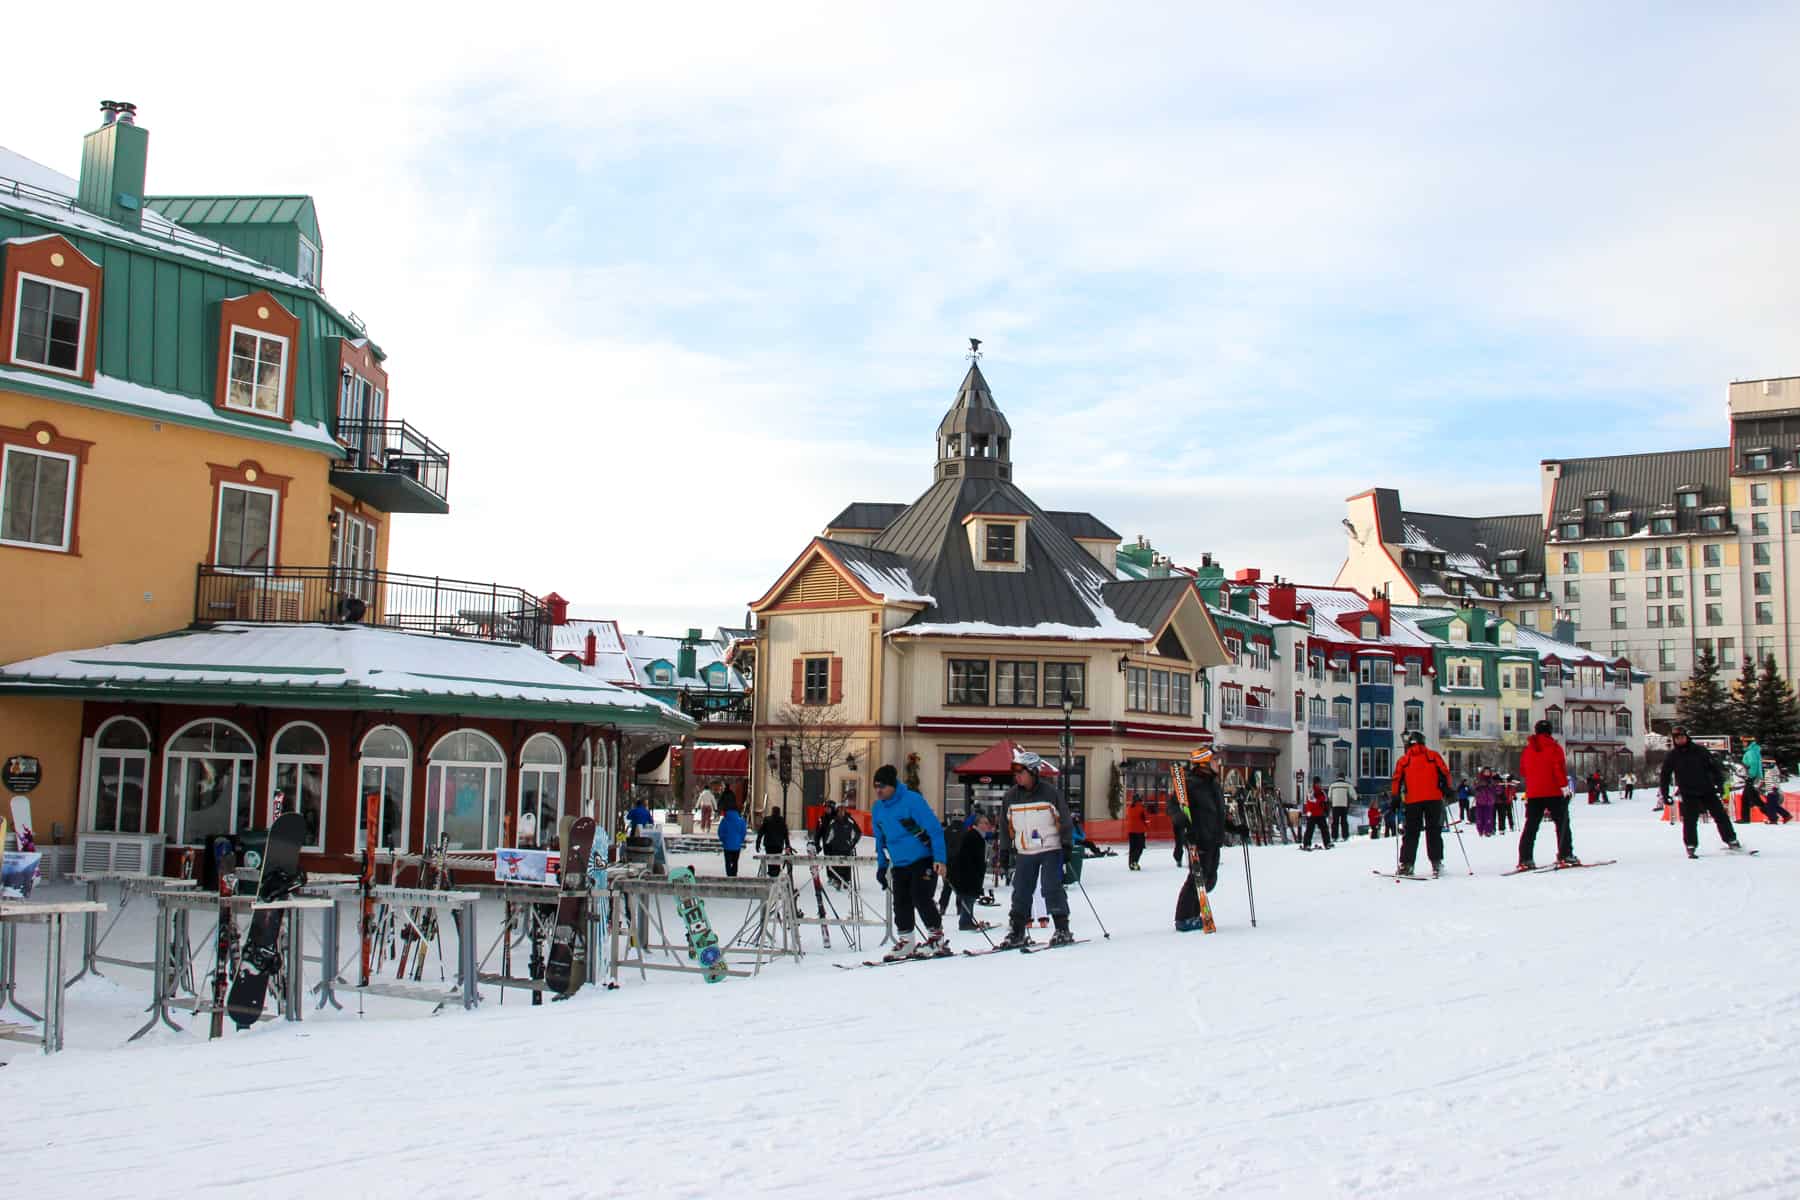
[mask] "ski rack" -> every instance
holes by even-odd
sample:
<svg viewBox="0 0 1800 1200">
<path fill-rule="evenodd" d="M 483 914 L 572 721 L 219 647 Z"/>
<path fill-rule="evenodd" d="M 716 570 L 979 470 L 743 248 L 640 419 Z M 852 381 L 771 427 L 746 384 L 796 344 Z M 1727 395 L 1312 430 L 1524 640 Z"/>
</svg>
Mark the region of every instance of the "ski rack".
<svg viewBox="0 0 1800 1200">
<path fill-rule="evenodd" d="M 804 893 L 794 901 L 797 912 L 795 922 L 802 925 L 839 927 L 851 949 L 862 949 L 861 929 L 881 928 L 884 932 L 879 944 L 884 944 L 892 938 L 892 895 L 883 888 L 884 911 L 880 920 L 870 915 L 862 892 L 860 868 L 872 866 L 873 860 L 856 856 L 835 856 L 788 853 L 768 854 L 758 853 L 754 856 L 759 870 L 772 862 L 780 864 L 795 889 L 801 888 L 801 877 L 793 868 L 800 867 L 806 870 L 810 882 L 810 870 L 816 866 L 821 872 L 832 916 L 804 916 Z M 837 914 L 835 901 L 830 899 L 834 870 L 848 877 L 848 915 Z"/>
<path fill-rule="evenodd" d="M 83 918 L 83 943 L 81 967 L 64 985 L 70 986 L 89 975 L 104 979 L 99 964 L 153 971 L 157 968 L 155 960 L 135 960 L 104 955 L 99 952 L 136 895 L 163 890 L 175 890 L 197 887 L 197 880 L 169 877 L 99 873 L 89 874 L 77 873 L 71 878 L 85 887 L 87 901 L 100 903 L 100 887 L 105 884 L 117 884 L 120 889 L 118 905 L 103 931 L 98 928 L 98 910 L 86 913 Z"/>
<path fill-rule="evenodd" d="M 554 911 L 562 894 L 557 884 L 523 884 L 494 882 L 475 885 L 478 891 L 503 904 L 502 930 L 480 960 L 479 967 L 485 968 L 496 952 L 504 948 L 508 953 L 502 955 L 503 963 L 509 964 L 511 947 L 532 937 L 533 923 L 541 923 L 537 934 L 542 940 L 546 957 Z M 517 989 L 540 995 L 554 992 L 542 977 L 511 975 L 509 966 L 497 972 L 478 972 L 478 981 L 501 989 L 501 1001 L 504 1005 L 505 989 Z M 592 888 L 582 890 L 589 898 L 589 911 L 592 912 Z"/>
<path fill-rule="evenodd" d="M 474 952 L 477 945 L 477 906 L 481 898 L 478 892 L 464 889 L 445 890 L 377 884 L 371 891 L 378 904 L 392 911 L 426 908 L 447 912 L 458 935 L 457 968 L 453 987 L 398 980 L 371 980 L 367 987 L 349 984 L 342 979 L 336 926 L 339 922 L 338 904 L 361 903 L 360 887 L 332 884 L 332 917 L 328 922 L 329 948 L 322 946 L 321 959 L 333 961 L 333 971 L 321 971 L 321 982 L 314 990 L 319 995 L 318 1008 L 328 1003 L 341 1007 L 335 996 L 337 985 L 352 993 L 431 1003 L 434 1012 L 452 1003 L 471 1011 L 481 1003 Z M 352 886 L 359 882 L 356 876 L 348 878 Z"/>
<path fill-rule="evenodd" d="M 160 1021 L 179 1033 L 182 1029 L 169 1014 L 174 1009 L 201 1016 L 221 1009 L 197 989 L 188 999 L 177 994 L 184 979 L 190 984 L 196 979 L 195 966 L 199 958 L 188 935 L 188 913 L 196 909 L 218 913 L 222 906 L 227 907 L 232 917 L 264 910 L 285 911 L 279 943 L 281 950 L 281 990 L 277 995 L 282 1017 L 289 1021 L 301 1021 L 304 1004 L 304 914 L 309 911 L 332 911 L 335 918 L 335 905 L 330 899 L 292 895 L 276 901 L 260 901 L 252 893 L 225 897 L 192 889 L 166 889 L 153 892 L 158 904 L 157 936 L 158 960 L 153 971 L 153 993 L 150 1019 L 127 1040 L 132 1042 L 152 1031 Z M 216 946 L 216 936 L 210 935 L 202 939 L 200 955 L 206 946 Z M 275 1014 L 265 1012 L 260 1020 L 275 1020 Z"/>
<path fill-rule="evenodd" d="M 690 958 L 684 924 L 677 918 L 671 923 L 677 932 L 672 936 L 663 901 L 692 895 L 703 902 L 742 900 L 750 902 L 747 914 L 735 933 L 719 939 L 719 948 L 727 963 L 733 955 L 752 959 L 750 969 L 726 969 L 730 977 L 754 977 L 766 962 L 782 957 L 800 958 L 803 952 L 792 890 L 785 876 L 727 877 L 697 877 L 694 881 L 672 882 L 667 877 L 642 873 L 608 875 L 608 890 L 617 898 L 611 928 L 611 947 L 607 987 L 617 988 L 620 968 L 636 968 L 644 980 L 651 969 L 704 975 L 707 969 Z M 652 961 L 652 954 L 667 954 L 669 962 Z"/>
<path fill-rule="evenodd" d="M 36 1034 L 27 1026 L 0 1020 L 0 1039 L 40 1045 L 47 1056 L 63 1049 L 64 989 L 62 951 L 64 920 L 70 915 L 93 916 L 105 911 L 105 905 L 92 900 L 49 902 L 0 900 L 0 1010 L 10 1006 L 40 1025 Z M 29 921 L 43 921 L 46 925 L 44 1014 L 34 1013 L 18 1001 L 16 993 L 17 924 Z"/>
</svg>

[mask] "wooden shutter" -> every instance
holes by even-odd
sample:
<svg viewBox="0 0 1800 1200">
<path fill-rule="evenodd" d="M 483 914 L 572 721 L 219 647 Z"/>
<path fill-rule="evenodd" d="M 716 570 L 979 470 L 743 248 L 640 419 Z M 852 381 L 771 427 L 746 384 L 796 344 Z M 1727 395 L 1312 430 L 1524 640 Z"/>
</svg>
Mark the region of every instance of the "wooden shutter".
<svg viewBox="0 0 1800 1200">
<path fill-rule="evenodd" d="M 792 677 L 792 690 L 791 699 L 793 704 L 802 704 L 804 700 L 804 682 L 805 660 L 797 657 L 793 662 Z"/>
<path fill-rule="evenodd" d="M 834 656 L 830 659 L 829 678 L 829 704 L 834 705 L 841 703 L 843 699 L 842 675 L 843 663 L 842 659 Z"/>
</svg>

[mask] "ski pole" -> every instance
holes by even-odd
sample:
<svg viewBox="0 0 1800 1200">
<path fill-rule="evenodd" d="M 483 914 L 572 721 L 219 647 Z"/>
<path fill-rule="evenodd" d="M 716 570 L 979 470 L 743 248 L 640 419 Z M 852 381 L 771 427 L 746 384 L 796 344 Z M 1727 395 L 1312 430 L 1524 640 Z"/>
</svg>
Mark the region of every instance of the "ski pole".
<svg viewBox="0 0 1800 1200">
<path fill-rule="evenodd" d="M 1470 875 L 1475 875 L 1468 857 L 1465 844 L 1461 832 L 1461 822 L 1452 822 L 1451 827 L 1454 832 Z"/>
<path fill-rule="evenodd" d="M 1077 887 L 1082 893 L 1095 919 L 1103 934 L 1103 938 L 1110 940 L 1110 933 L 1099 916 L 1083 883 L 1078 876 L 1075 882 Z"/>
<path fill-rule="evenodd" d="M 1257 923 L 1255 914 L 1253 885 L 1251 873 L 1250 851 L 1248 837 L 1242 844 L 1244 857 L 1246 884 L 1252 928 L 1255 928 Z"/>
</svg>

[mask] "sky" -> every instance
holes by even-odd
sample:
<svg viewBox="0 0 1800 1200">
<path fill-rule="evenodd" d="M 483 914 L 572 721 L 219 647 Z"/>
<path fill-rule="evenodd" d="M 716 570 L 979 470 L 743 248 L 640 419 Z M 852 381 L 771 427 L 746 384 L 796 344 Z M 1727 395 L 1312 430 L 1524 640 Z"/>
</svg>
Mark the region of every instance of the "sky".
<svg viewBox="0 0 1800 1200">
<path fill-rule="evenodd" d="M 1728 381 L 1800 373 L 1800 156 L 1800 9 L 1779 5 L 1074 5 L 793 5 L 767 6 L 525 6 L 504 20 L 443 6 L 422 22 L 408 5 L 216 10 L 201 3 L 84 38 L 77 53 L 12 59 L 0 144 L 72 175 L 101 98 L 133 100 L 150 135 L 150 193 L 311 193 L 319 205 L 327 296 L 361 317 L 389 357 L 391 409 L 451 452 L 449 517 L 395 517 L 389 566 L 560 592 L 577 611 L 657 633 L 732 623 L 851 500 L 911 501 L 930 484 L 935 427 L 966 369 L 966 338 L 983 338 L 983 369 L 1014 429 L 1015 478 L 1043 507 L 1082 509 L 1173 554 L 1329 583 L 1343 557 L 1344 497 L 1374 485 L 1397 486 L 1408 509 L 1472 513 L 1536 511 L 1538 459 L 1723 444 Z M 7 18 L 13 41 L 67 32 L 58 9 Z"/>
</svg>

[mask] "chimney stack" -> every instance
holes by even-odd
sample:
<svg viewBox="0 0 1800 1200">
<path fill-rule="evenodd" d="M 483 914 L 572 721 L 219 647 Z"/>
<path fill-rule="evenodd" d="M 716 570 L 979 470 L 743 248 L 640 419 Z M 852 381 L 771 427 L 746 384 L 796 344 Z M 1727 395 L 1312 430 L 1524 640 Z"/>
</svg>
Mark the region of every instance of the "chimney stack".
<svg viewBox="0 0 1800 1200">
<path fill-rule="evenodd" d="M 589 629 L 584 640 L 583 659 L 584 665 L 591 667 L 595 666 L 597 662 L 597 636 L 593 630 Z"/>
<path fill-rule="evenodd" d="M 102 126 L 84 137 L 77 201 L 79 208 L 134 230 L 141 228 L 147 161 L 147 132 L 135 123 L 136 106 L 130 102 L 102 101 Z"/>
<path fill-rule="evenodd" d="M 1296 586 L 1277 577 L 1269 589 L 1266 610 L 1272 618 L 1291 621 L 1299 619 Z"/>
</svg>

